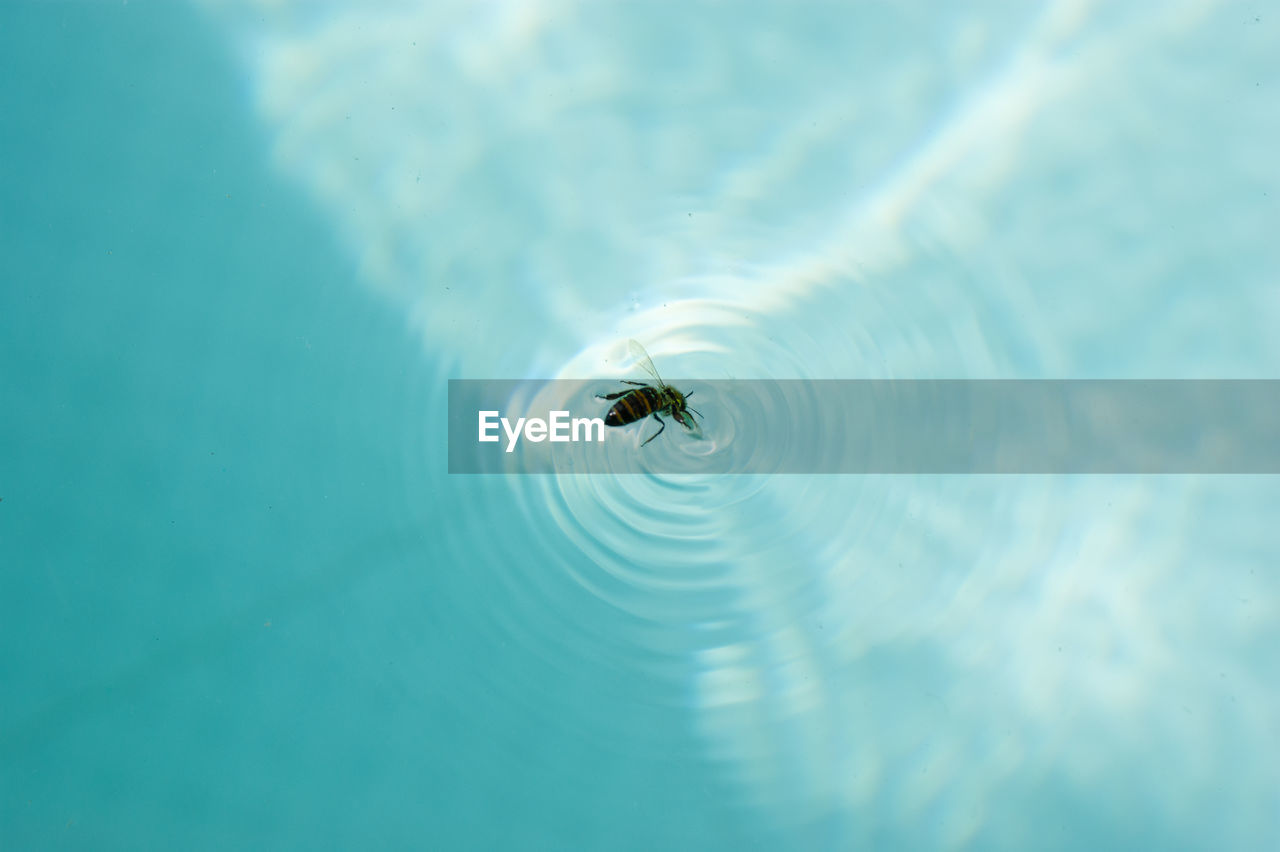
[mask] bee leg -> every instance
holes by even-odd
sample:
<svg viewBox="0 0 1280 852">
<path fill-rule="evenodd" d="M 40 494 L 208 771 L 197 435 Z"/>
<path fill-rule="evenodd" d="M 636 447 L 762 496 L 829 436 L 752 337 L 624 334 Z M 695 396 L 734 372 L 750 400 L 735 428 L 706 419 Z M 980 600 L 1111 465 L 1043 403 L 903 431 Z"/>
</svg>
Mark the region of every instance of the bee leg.
<svg viewBox="0 0 1280 852">
<path fill-rule="evenodd" d="M 611 394 L 595 394 L 596 399 L 609 400 L 616 399 L 632 392 L 629 390 L 624 390 Z M 624 383 L 643 387 L 648 386 L 646 383 L 627 380 L 619 380 Z"/>
<path fill-rule="evenodd" d="M 662 425 L 658 432 L 646 440 L 642 443 L 642 447 L 660 435 L 665 428 L 665 423 L 655 412 L 654 416 L 658 421 Z"/>
</svg>

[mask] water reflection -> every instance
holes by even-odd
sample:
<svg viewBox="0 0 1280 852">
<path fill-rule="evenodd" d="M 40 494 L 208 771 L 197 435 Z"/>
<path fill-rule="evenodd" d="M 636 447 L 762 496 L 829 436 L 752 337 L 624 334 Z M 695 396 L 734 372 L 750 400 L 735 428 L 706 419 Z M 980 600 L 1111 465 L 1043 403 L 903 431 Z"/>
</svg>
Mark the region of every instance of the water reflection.
<svg viewBox="0 0 1280 852">
<path fill-rule="evenodd" d="M 1182 131 L 1190 114 L 1198 125 L 1280 129 L 1253 84 L 1280 80 L 1260 37 L 1228 28 L 1220 5 L 1185 1 L 1151 14 L 1064 0 L 1012 17 L 1003 3 L 962 10 L 771 6 L 747 16 L 717 4 L 681 6 L 679 27 L 640 6 L 595 4 L 366 4 L 304 12 L 289 3 L 246 3 L 216 12 L 246 51 L 255 99 L 283 170 L 314 194 L 373 287 L 405 307 L 443 378 L 606 376 L 609 347 L 630 336 L 643 341 L 668 376 L 731 378 L 1276 377 L 1278 304 L 1267 276 L 1280 257 L 1250 236 L 1280 184 L 1274 161 L 1241 135 Z M 903 837 L 952 848 L 978 841 L 1024 847 L 1060 809 L 1080 808 L 1101 841 L 1160 823 L 1181 836 L 1252 845 L 1275 827 L 1258 791 L 1276 788 L 1276 769 L 1262 763 L 1280 706 L 1267 669 L 1277 647 L 1270 564 L 1280 489 L 1270 480 L 1006 477 L 568 477 L 473 481 L 442 476 L 443 428 L 424 413 L 424 429 L 410 436 L 409 504 L 447 494 L 452 516 L 437 532 L 441 560 L 483 572 L 489 595 L 464 628 L 490 629 L 556 667 L 588 666 L 609 684 L 642 669 L 668 682 L 710 759 L 726 767 L 738 795 L 789 831 L 835 822 L 848 836 Z M 555 708 L 588 730 L 611 730 L 587 704 Z"/>
</svg>

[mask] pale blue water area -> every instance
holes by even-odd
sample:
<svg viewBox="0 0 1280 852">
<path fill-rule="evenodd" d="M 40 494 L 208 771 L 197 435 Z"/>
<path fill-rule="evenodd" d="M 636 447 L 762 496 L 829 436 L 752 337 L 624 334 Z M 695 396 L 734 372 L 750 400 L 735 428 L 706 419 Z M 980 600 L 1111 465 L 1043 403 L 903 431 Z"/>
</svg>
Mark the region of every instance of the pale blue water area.
<svg viewBox="0 0 1280 852">
<path fill-rule="evenodd" d="M 447 379 L 618 378 L 612 352 L 639 338 L 668 377 L 747 378 L 1280 378 L 1280 123 L 1276 17 L 1266 3 L 1034 4 L 693 3 L 131 2 L 4 4 L 0 20 L 0 849 L 1278 849 L 1280 844 L 1280 482 L 1269 476 L 448 476 L 444 430 Z M 705 447 L 752 440 L 752 426 L 708 409 Z M 644 451 L 682 452 L 677 432 Z"/>
</svg>

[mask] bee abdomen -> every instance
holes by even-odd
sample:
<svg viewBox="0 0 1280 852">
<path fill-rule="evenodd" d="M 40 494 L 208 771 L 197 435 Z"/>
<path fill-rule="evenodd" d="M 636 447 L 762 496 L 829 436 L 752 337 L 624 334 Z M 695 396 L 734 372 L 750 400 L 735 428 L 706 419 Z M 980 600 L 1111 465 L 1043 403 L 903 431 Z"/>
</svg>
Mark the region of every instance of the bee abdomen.
<svg viewBox="0 0 1280 852">
<path fill-rule="evenodd" d="M 651 414 L 660 408 L 661 397 L 657 390 L 649 386 L 645 386 L 629 392 L 620 398 L 606 415 L 605 422 L 606 426 L 621 426 L 635 422 Z"/>
</svg>

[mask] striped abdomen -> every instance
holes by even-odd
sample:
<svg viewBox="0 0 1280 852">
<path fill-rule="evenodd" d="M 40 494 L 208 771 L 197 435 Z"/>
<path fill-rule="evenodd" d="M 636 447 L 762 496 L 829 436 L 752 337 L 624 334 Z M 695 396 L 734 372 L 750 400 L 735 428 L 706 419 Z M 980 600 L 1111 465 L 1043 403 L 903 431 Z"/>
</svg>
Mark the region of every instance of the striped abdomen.
<svg viewBox="0 0 1280 852">
<path fill-rule="evenodd" d="M 670 404 L 658 388 L 646 385 L 627 392 L 617 400 L 605 417 L 605 426 L 620 426 L 635 422 L 663 409 Z"/>
</svg>

